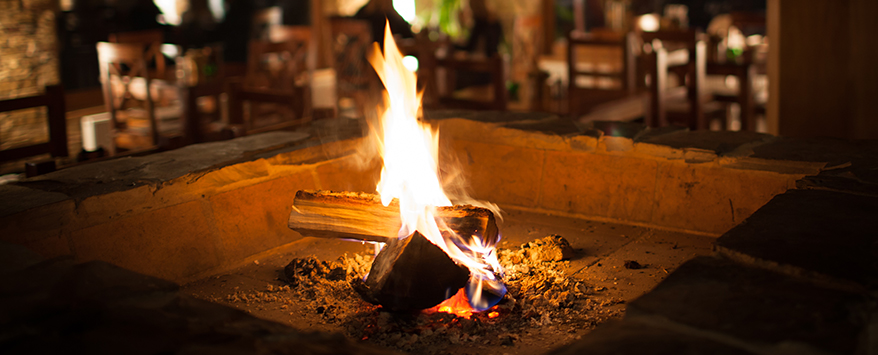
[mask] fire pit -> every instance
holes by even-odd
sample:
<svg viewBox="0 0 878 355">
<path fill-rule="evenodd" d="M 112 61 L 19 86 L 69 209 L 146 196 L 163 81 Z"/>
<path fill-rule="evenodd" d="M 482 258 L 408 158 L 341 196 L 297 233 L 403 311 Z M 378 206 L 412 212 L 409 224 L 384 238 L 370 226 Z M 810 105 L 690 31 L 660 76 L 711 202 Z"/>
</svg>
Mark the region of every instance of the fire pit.
<svg viewBox="0 0 878 355">
<path fill-rule="evenodd" d="M 442 132 L 441 140 L 428 130 L 406 135 L 424 141 L 406 141 L 390 152 L 426 151 L 426 181 L 384 176 L 382 168 L 419 165 L 362 159 L 362 149 L 373 137 L 323 135 L 319 122 L 311 133 L 275 133 L 189 147 L 153 156 L 84 165 L 0 188 L 5 204 L 0 212 L 0 234 L 5 242 L 23 245 L 40 255 L 14 261 L 1 294 L 15 296 L 6 306 L 15 324 L 4 326 L 12 340 L 0 344 L 21 351 L 30 342 L 56 352 L 81 335 L 97 349 L 152 349 L 156 352 L 206 348 L 205 338 L 248 352 L 349 352 L 484 353 L 593 352 L 597 353 L 692 350 L 697 353 L 764 353 L 786 348 L 805 352 L 858 353 L 877 344 L 867 331 L 875 318 L 874 298 L 878 277 L 873 216 L 878 212 L 874 175 L 876 146 L 867 142 L 806 142 L 750 133 L 693 132 L 625 126 L 580 127 L 557 117 L 535 114 L 450 112 L 427 112 L 424 119 Z M 472 198 L 440 197 L 419 184 L 436 185 L 449 175 L 467 181 Z M 371 208 L 348 208 L 360 214 L 345 215 L 316 198 L 350 194 Z M 385 242 L 394 262 L 375 266 L 375 241 Z M 414 117 L 410 100 L 391 104 L 393 115 Z M 501 214 L 463 206 L 478 201 L 489 211 L 503 210 Z M 314 207 L 324 208 L 334 219 L 321 220 Z M 414 293 L 388 285 L 419 284 Z M 424 266 L 419 259 L 423 252 L 438 257 Z M 435 161 L 456 161 L 457 173 Z M 447 276 L 434 289 L 428 281 Z M 131 337 L 143 342 L 106 341 Z M 429 191 L 428 197 L 412 196 L 415 191 Z M 371 195 L 380 179 L 379 195 Z M 343 216 L 358 217 L 342 224 Z"/>
</svg>

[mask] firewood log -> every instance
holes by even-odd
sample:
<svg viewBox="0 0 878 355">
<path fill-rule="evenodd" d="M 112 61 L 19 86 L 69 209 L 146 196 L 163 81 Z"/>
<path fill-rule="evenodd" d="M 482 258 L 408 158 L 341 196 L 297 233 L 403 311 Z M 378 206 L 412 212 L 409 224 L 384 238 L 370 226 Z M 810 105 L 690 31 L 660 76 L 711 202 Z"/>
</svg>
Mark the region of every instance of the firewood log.
<svg viewBox="0 0 878 355">
<path fill-rule="evenodd" d="M 289 228 L 307 236 L 330 238 L 343 238 L 383 242 L 397 238 L 401 223 L 399 215 L 399 205 L 397 200 L 392 201 L 389 206 L 383 206 L 378 195 L 366 193 L 319 191 L 309 191 L 301 190 L 296 193 L 289 220 Z M 484 208 L 467 205 L 454 205 L 456 206 L 438 207 L 435 214 L 437 219 L 443 219 L 449 228 L 465 238 L 471 235 L 479 235 L 486 244 L 496 243 L 500 235 L 492 211 Z"/>
<path fill-rule="evenodd" d="M 366 300 L 380 305 L 385 309 L 398 312 L 419 310 L 432 307 L 452 296 L 465 286 L 469 278 L 469 272 L 466 267 L 456 264 L 444 251 L 428 240 L 419 231 L 406 238 L 393 240 L 386 245 L 376 257 L 364 285 L 354 288 Z"/>
</svg>

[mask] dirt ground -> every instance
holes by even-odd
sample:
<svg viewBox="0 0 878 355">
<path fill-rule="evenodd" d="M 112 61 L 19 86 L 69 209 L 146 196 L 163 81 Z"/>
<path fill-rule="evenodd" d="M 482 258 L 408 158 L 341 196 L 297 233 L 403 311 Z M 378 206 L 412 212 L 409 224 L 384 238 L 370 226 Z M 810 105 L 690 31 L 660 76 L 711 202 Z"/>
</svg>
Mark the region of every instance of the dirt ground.
<svg viewBox="0 0 878 355">
<path fill-rule="evenodd" d="M 402 315 L 383 312 L 360 299 L 344 280 L 331 281 L 319 276 L 292 284 L 282 271 L 293 259 L 322 261 L 332 265 L 364 266 L 370 263 L 373 246 L 353 241 L 305 238 L 278 249 L 269 255 L 226 274 L 211 276 L 184 286 L 184 292 L 200 298 L 242 309 L 256 316 L 282 323 L 301 330 L 342 333 L 353 339 L 403 352 L 418 353 L 495 354 L 526 354 L 543 353 L 577 339 L 600 323 L 624 314 L 626 303 L 650 290 L 683 262 L 698 255 L 711 253 L 712 237 L 619 224 L 560 217 L 520 211 L 506 211 L 501 223 L 500 261 L 507 269 L 509 293 L 496 307 L 467 319 L 443 313 Z M 530 260 L 522 246 L 550 235 L 560 235 L 569 242 L 574 251 L 572 258 L 560 262 Z M 496 311 L 493 318 L 487 315 Z"/>
</svg>

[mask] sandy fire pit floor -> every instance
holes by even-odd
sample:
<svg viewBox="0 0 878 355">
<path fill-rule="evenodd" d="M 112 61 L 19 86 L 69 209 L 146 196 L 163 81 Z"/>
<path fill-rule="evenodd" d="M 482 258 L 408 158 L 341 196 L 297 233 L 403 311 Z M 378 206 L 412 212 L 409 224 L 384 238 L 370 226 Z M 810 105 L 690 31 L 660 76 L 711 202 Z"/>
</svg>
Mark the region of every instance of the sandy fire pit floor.
<svg viewBox="0 0 878 355">
<path fill-rule="evenodd" d="M 298 284 L 291 284 L 282 269 L 294 259 L 315 260 L 338 266 L 362 266 L 370 263 L 373 246 L 352 241 L 306 238 L 287 245 L 262 258 L 228 273 L 209 277 L 185 285 L 182 291 L 196 297 L 242 309 L 258 317 L 282 323 L 301 330 L 343 333 L 351 339 L 404 352 L 419 353 L 525 354 L 540 353 L 571 342 L 590 331 L 597 324 L 623 315 L 626 303 L 650 290 L 687 259 L 711 253 L 712 237 L 604 222 L 599 222 L 513 210 L 506 212 L 500 226 L 502 239 L 499 245 L 501 263 L 511 267 L 507 276 L 510 293 L 495 309 L 500 316 L 489 318 L 487 312 L 476 314 L 469 320 L 441 313 L 405 315 L 382 312 L 359 298 L 345 280 L 329 280 L 318 272 L 307 273 Z M 556 262 L 531 260 L 521 246 L 551 235 L 561 235 L 575 249 L 571 260 Z M 344 255 L 346 262 L 337 262 Z"/>
</svg>

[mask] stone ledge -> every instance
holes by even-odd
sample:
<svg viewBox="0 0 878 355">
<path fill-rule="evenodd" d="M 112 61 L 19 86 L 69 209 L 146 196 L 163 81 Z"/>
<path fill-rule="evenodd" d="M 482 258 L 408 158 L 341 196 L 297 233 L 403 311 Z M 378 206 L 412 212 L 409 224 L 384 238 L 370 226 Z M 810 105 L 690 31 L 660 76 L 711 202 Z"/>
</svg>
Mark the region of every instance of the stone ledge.
<svg viewBox="0 0 878 355">
<path fill-rule="evenodd" d="M 72 255 L 76 261 L 105 260 L 135 271 L 180 282 L 211 272 L 221 271 L 247 257 L 296 240 L 302 237 L 285 226 L 295 191 L 336 185 L 353 171 L 349 156 L 363 141 L 358 139 L 317 144 L 298 133 L 275 132 L 228 141 L 198 145 L 146 157 L 115 160 L 59 171 L 19 185 L 0 186 L 6 214 L 0 217 L 0 240 L 25 246 L 45 257 Z M 377 171 L 372 174 L 358 173 L 358 189 L 374 188 Z M 336 174 L 319 174 L 328 170 L 340 172 Z"/>
<path fill-rule="evenodd" d="M 814 190 L 794 190 L 776 196 L 742 223 L 716 240 L 715 248 L 719 253 L 735 259 L 794 274 L 853 283 L 869 290 L 878 290 L 878 197 L 864 196 L 832 191 Z"/>
<path fill-rule="evenodd" d="M 766 353 L 776 352 L 780 349 L 800 349 L 792 353 L 815 353 L 856 354 L 863 353 L 870 346 L 869 321 L 874 311 L 867 295 L 833 288 L 821 287 L 808 281 L 757 268 L 748 267 L 726 260 L 708 257 L 697 257 L 682 265 L 652 291 L 630 303 L 625 318 L 660 324 L 666 319 L 668 325 L 696 334 L 706 334 L 729 343 L 747 344 L 748 348 L 761 349 Z"/>
<path fill-rule="evenodd" d="M 128 157 L 72 167 L 18 182 L 16 185 L 36 190 L 60 193 L 75 199 L 80 200 L 93 196 L 134 189 L 140 186 L 149 186 L 153 189 L 160 189 L 163 184 L 187 175 L 202 174 L 236 164 L 253 160 L 255 155 L 296 145 L 308 138 L 308 134 L 297 132 L 273 132 L 264 134 L 244 137 L 228 141 L 190 145 L 176 150 L 139 157 Z M 20 211 L 11 210 L 7 215 Z"/>
<path fill-rule="evenodd" d="M 520 121 L 500 122 L 496 119 L 485 122 L 448 118 L 437 121 L 444 148 L 459 158 L 466 180 L 473 188 L 473 196 L 509 206 L 545 209 L 562 213 L 616 219 L 666 228 L 719 235 L 733 227 L 776 195 L 795 187 L 795 181 L 820 172 L 823 163 L 770 161 L 747 157 L 753 147 L 773 139 L 768 135 L 743 133 L 739 136 L 728 132 L 689 132 L 671 129 L 657 129 L 644 141 L 625 137 L 650 130 L 635 132 L 637 127 L 623 129 L 619 136 L 552 133 L 544 125 L 557 123 L 557 118 L 550 117 L 524 124 Z M 669 143 L 661 143 L 663 136 Z"/>
</svg>

